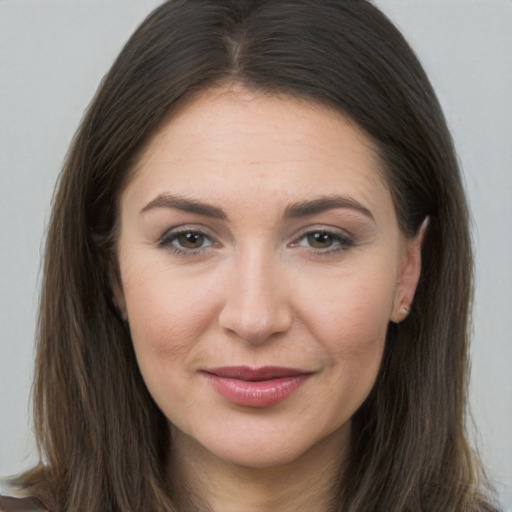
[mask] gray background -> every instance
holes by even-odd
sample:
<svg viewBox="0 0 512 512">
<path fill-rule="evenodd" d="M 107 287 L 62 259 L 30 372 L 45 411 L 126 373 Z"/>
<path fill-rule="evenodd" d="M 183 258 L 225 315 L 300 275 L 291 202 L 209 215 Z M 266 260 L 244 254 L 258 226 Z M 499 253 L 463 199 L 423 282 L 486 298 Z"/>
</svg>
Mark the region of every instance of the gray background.
<svg viewBox="0 0 512 512">
<path fill-rule="evenodd" d="M 38 293 L 40 254 L 54 183 L 73 133 L 100 80 L 129 35 L 142 19 L 160 1 L 154 0 L 0 0 L 0 353 L 0 476 L 26 469 L 35 459 L 30 427 L 28 399 L 30 389 L 33 341 Z M 471 399 L 473 414 L 478 430 L 475 441 L 497 485 L 503 504 L 512 511 L 512 372 L 508 371 L 512 361 L 511 316 L 512 310 L 512 0 L 377 0 L 377 4 L 397 23 L 419 55 L 439 95 L 455 139 L 463 168 L 474 221 L 473 231 L 476 254 L 476 288 Z"/>
</svg>

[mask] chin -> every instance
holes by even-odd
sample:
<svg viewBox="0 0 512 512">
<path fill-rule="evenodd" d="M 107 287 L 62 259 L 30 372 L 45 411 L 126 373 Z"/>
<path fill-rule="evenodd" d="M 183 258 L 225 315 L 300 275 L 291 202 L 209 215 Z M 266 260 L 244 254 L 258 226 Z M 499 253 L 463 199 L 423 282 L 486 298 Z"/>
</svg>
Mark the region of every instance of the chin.
<svg viewBox="0 0 512 512">
<path fill-rule="evenodd" d="M 235 450 L 227 450 L 220 452 L 217 456 L 226 463 L 232 465 L 248 469 L 259 470 L 274 468 L 285 466 L 294 462 L 300 458 L 302 454 L 301 450 L 293 451 L 284 451 L 278 447 L 269 447 L 264 449 L 257 447 Z"/>
<path fill-rule="evenodd" d="M 337 461 L 341 459 L 350 439 L 350 420 L 334 431 L 310 433 L 309 437 L 304 431 L 289 431 L 270 430 L 263 425 L 235 436 L 233 432 L 224 436 L 189 438 L 199 451 L 209 455 L 210 460 L 246 469 L 261 470 L 283 467 L 291 464 L 303 462 L 309 465 L 312 460 L 318 457 L 323 458 L 327 454 L 338 453 Z"/>
</svg>

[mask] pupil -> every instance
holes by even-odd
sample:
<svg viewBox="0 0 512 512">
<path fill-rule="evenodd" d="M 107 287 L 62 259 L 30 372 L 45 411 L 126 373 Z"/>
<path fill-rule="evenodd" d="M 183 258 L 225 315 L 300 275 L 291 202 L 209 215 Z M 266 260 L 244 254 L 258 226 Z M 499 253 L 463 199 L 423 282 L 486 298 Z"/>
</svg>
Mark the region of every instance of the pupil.
<svg viewBox="0 0 512 512">
<path fill-rule="evenodd" d="M 322 232 L 319 232 L 308 235 L 308 241 L 311 246 L 315 248 L 326 248 L 332 246 L 332 236 L 328 233 Z"/>
<path fill-rule="evenodd" d="M 180 234 L 178 238 L 179 242 L 182 247 L 191 248 L 199 248 L 203 244 L 204 240 L 204 236 L 197 233 L 193 233 L 189 232 L 191 233 L 186 233 Z"/>
</svg>

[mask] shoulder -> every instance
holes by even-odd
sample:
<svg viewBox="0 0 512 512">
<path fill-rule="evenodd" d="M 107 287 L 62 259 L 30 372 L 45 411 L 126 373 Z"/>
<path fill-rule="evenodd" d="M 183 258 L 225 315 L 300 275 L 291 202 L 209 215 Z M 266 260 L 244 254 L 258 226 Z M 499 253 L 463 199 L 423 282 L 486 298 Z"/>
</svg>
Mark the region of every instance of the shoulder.
<svg viewBox="0 0 512 512">
<path fill-rule="evenodd" d="M 32 496 L 20 498 L 21 497 L 17 497 L 2 495 L 0 495 L 0 512 L 49 512 L 47 508 L 36 498 Z"/>
</svg>

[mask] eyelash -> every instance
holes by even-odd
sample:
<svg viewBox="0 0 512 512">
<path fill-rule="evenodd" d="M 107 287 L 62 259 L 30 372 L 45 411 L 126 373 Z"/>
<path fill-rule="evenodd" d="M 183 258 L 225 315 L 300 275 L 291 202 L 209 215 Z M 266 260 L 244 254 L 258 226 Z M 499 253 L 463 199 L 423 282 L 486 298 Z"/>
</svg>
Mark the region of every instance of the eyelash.
<svg viewBox="0 0 512 512">
<path fill-rule="evenodd" d="M 207 248 L 215 243 L 209 235 L 198 229 L 188 228 L 178 228 L 167 231 L 163 235 L 158 241 L 158 246 L 170 251 L 175 254 L 184 256 L 201 254 Z M 173 243 L 179 239 L 177 238 L 183 235 L 196 235 L 202 237 L 209 242 L 207 246 L 196 248 L 189 248 L 179 247 Z"/>
<path fill-rule="evenodd" d="M 308 247 L 317 255 L 326 256 L 343 253 L 355 244 L 354 240 L 349 236 L 343 232 L 327 228 L 319 228 L 315 229 L 309 229 L 303 232 L 297 237 L 295 241 L 290 244 L 293 247 Z M 325 248 L 318 248 L 302 245 L 302 241 L 308 239 L 306 238 L 317 235 L 331 238 L 333 244 Z"/>
<path fill-rule="evenodd" d="M 158 241 L 158 246 L 170 251 L 175 254 L 183 256 L 189 256 L 200 255 L 209 247 L 216 244 L 212 237 L 198 229 L 188 228 L 179 228 L 166 231 Z M 321 248 L 309 247 L 317 255 L 327 256 L 344 252 L 355 244 L 354 240 L 344 233 L 335 230 L 324 228 L 317 229 L 310 229 L 300 234 L 294 241 L 289 244 L 292 247 L 308 247 L 307 245 L 302 245 L 302 241 L 307 240 L 308 237 L 318 235 L 331 238 L 333 244 L 325 248 Z M 196 248 L 187 248 L 174 245 L 178 238 L 183 235 L 195 235 L 204 238 L 209 244 Z"/>
</svg>

